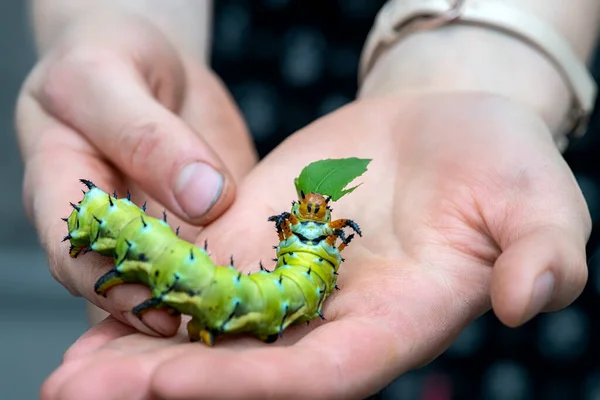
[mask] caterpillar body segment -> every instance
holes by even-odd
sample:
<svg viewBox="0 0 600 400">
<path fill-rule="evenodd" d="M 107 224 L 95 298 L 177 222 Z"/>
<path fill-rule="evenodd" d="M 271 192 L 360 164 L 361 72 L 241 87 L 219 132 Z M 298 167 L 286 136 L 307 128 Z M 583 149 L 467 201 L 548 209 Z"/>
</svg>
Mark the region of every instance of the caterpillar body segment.
<svg viewBox="0 0 600 400">
<path fill-rule="evenodd" d="M 151 309 L 165 309 L 174 314 L 184 314 L 192 317 L 187 327 L 190 341 L 201 340 L 212 347 L 217 336 L 238 333 L 248 333 L 267 343 L 275 341 L 289 325 L 307 322 L 319 317 L 323 319 L 322 308 L 324 302 L 336 287 L 338 267 L 343 260 L 340 253 L 355 235 L 345 235 L 344 228 L 349 227 L 361 235 L 358 225 L 349 219 L 331 220 L 330 199 L 318 193 L 301 194 L 299 201 L 294 202 L 290 211 L 269 218 L 275 225 L 280 241 L 276 248 L 277 261 L 273 272 L 261 267 L 260 271 L 247 275 L 235 269 L 232 265 L 216 266 L 205 249 L 180 239 L 167 223 L 166 218 L 158 219 L 147 215 L 127 198 L 118 198 L 103 191 L 88 180 L 81 180 L 89 189 L 66 220 L 69 234 L 64 238 L 71 243 L 69 254 L 74 258 L 83 253 L 94 251 L 114 259 L 115 267 L 97 280 L 95 287 L 96 294 L 105 296 L 112 287 L 125 283 L 142 283 L 151 289 L 152 297 L 134 308 L 133 313 L 138 316 Z"/>
</svg>

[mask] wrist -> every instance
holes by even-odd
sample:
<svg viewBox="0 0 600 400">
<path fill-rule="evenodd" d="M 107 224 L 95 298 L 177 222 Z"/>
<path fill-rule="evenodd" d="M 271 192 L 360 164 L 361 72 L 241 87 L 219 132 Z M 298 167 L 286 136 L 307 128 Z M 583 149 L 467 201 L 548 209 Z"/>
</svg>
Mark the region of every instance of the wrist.
<svg viewBox="0 0 600 400">
<path fill-rule="evenodd" d="M 101 35 L 107 31 L 112 31 L 118 25 L 117 21 L 126 18 L 140 18 L 159 29 L 177 50 L 194 58 L 207 63 L 210 45 L 209 38 L 211 11 L 212 2 L 188 0 L 173 2 L 164 2 L 160 0 L 109 0 L 101 2 L 86 0 L 30 0 L 32 24 L 38 53 L 43 54 L 55 46 L 67 29 L 84 21 L 99 20 L 103 23 L 94 23 L 94 28 Z"/>
<path fill-rule="evenodd" d="M 360 88 L 359 97 L 370 97 L 396 93 L 479 92 L 505 97 L 530 109 L 541 117 L 557 140 L 565 134 L 560 129 L 570 109 L 571 93 L 557 70 L 541 53 L 515 38 L 487 29 L 458 25 L 412 34 L 380 54 Z"/>
</svg>

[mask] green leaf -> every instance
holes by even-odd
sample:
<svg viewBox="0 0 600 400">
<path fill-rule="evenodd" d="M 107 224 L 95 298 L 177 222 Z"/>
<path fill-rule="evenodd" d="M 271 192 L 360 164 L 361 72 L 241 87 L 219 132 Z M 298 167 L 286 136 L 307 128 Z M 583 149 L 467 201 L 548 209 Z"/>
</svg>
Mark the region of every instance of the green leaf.
<svg viewBox="0 0 600 400">
<path fill-rule="evenodd" d="M 333 201 L 336 201 L 355 190 L 360 184 L 347 189 L 344 188 L 356 178 L 360 176 L 366 171 L 371 159 L 347 158 L 342 159 L 327 159 L 314 162 L 305 167 L 294 181 L 299 198 L 301 197 L 301 190 L 306 194 L 311 192 L 321 194 L 325 196 L 330 196 Z"/>
</svg>

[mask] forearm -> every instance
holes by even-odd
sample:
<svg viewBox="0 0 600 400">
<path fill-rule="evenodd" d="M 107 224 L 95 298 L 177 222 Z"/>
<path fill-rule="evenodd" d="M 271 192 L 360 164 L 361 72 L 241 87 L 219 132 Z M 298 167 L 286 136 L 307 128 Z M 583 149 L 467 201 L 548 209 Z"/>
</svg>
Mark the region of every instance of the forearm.
<svg viewBox="0 0 600 400">
<path fill-rule="evenodd" d="M 174 45 L 183 51 L 203 60 L 207 59 L 210 40 L 210 31 L 212 4 L 212 0 L 105 0 L 29 0 L 34 33 L 38 50 L 41 54 L 48 50 L 61 34 L 64 28 L 78 18 L 105 12 L 114 13 L 131 13 L 145 18 L 153 23 L 165 33 Z"/>
<path fill-rule="evenodd" d="M 461 25 L 453 25 L 412 34 L 392 46 L 379 56 L 364 81 L 361 90 L 362 97 L 401 91 L 411 92 L 476 91 L 506 96 L 535 110 L 545 121 L 551 130 L 557 134 L 570 108 L 571 94 L 565 82 L 553 64 L 541 53 L 521 40 L 491 29 Z M 522 11 L 529 12 L 550 24 L 568 40 L 579 57 L 584 61 L 590 58 L 597 38 L 600 19 L 600 3 L 595 0 L 574 0 L 567 8 L 562 0 L 507 0 L 503 3 L 512 3 Z"/>
</svg>

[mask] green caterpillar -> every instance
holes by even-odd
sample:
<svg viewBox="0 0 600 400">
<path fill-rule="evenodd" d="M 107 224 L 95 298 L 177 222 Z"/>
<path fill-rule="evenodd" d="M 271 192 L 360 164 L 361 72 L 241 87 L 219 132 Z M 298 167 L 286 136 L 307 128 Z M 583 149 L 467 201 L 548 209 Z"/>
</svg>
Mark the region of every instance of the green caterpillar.
<svg viewBox="0 0 600 400">
<path fill-rule="evenodd" d="M 274 342 L 288 326 L 310 321 L 323 316 L 321 311 L 323 303 L 336 287 L 337 271 L 343 260 L 340 253 L 355 235 L 345 235 L 344 228 L 349 227 L 361 236 L 360 227 L 350 219 L 332 220 L 329 203 L 357 188 L 342 190 L 345 185 L 366 170 L 369 160 L 352 159 L 324 160 L 308 165 L 295 182 L 300 199 L 293 202 L 291 210 L 267 219 L 275 223 L 280 242 L 276 247 L 277 262 L 273 272 L 261 266 L 260 272 L 244 275 L 232 266 L 215 266 L 206 249 L 180 239 L 167 223 L 165 213 L 162 220 L 145 215 L 145 205 L 140 209 L 130 199 L 108 194 L 87 179 L 80 180 L 89 189 L 78 204 L 71 203 L 73 210 L 68 218 L 64 218 L 68 226 L 68 234 L 62 241 L 70 241 L 70 257 L 91 251 L 114 258 L 115 267 L 98 279 L 95 285 L 96 294 L 104 296 L 114 286 L 126 283 L 142 283 L 151 289 L 152 297 L 133 308 L 133 313 L 140 318 L 144 312 L 154 309 L 165 309 L 174 314 L 186 314 L 192 317 L 187 326 L 189 339 L 212 346 L 219 335 L 239 333 L 248 333 L 267 343 Z"/>
</svg>

